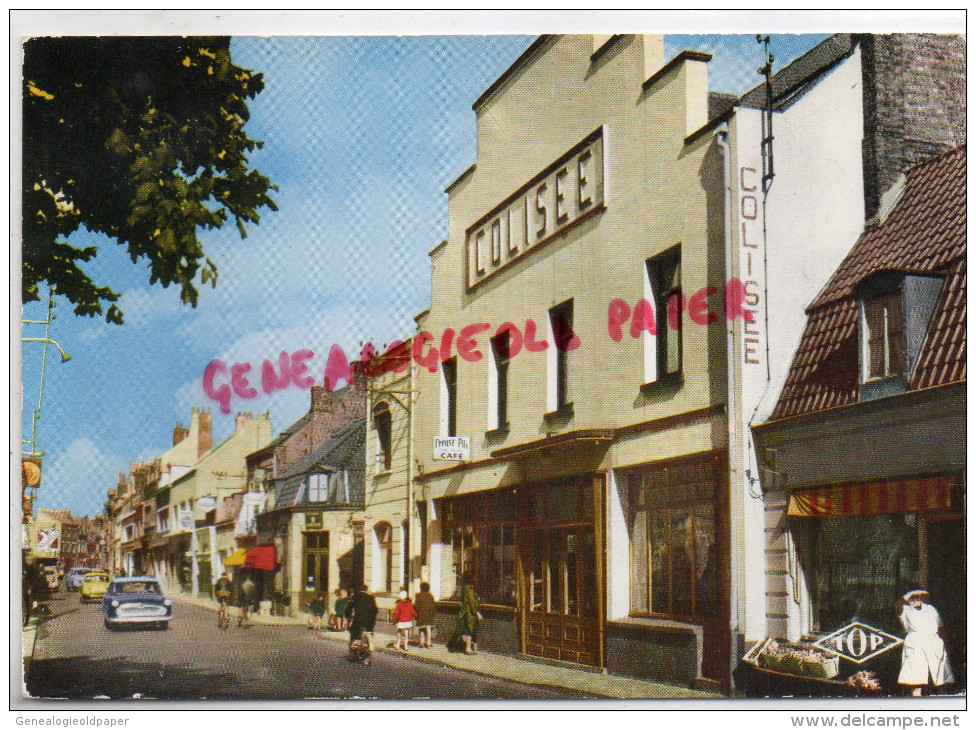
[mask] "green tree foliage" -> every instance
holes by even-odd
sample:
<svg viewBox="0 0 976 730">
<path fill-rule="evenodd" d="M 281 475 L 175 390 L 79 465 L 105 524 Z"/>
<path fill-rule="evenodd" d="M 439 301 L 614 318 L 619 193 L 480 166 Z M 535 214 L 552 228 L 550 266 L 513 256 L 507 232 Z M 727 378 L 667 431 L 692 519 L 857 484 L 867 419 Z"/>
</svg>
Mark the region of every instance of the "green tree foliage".
<svg viewBox="0 0 976 730">
<path fill-rule="evenodd" d="M 268 192 L 277 189 L 262 173 L 249 167 L 248 154 L 263 145 L 244 133 L 249 114 L 247 102 L 264 88 L 262 75 L 233 65 L 229 38 L 177 37 L 32 38 L 24 46 L 23 87 L 24 172 L 23 181 L 23 301 L 39 300 L 39 283 L 46 282 L 55 293 L 69 298 L 77 315 L 99 316 L 107 303 L 106 320 L 121 324 L 123 314 L 115 303 L 120 295 L 107 286 L 97 285 L 79 265 L 97 256 L 97 246 L 75 247 L 65 238 L 79 227 L 105 234 L 125 246 L 133 263 L 146 263 L 152 283 L 180 285 L 182 302 L 195 306 L 199 297 L 194 278 L 216 285 L 217 267 L 205 254 L 197 230 L 219 228 L 232 217 L 242 237 L 246 236 L 245 223 L 258 223 L 260 208 L 278 209 Z"/>
</svg>

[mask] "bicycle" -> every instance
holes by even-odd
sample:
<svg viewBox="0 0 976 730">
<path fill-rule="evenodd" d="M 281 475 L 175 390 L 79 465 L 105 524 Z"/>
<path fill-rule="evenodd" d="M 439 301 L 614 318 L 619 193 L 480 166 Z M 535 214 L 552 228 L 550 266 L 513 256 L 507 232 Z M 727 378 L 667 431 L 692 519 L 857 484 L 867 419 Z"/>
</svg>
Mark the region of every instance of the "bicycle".
<svg viewBox="0 0 976 730">
<path fill-rule="evenodd" d="M 218 627 L 221 629 L 225 629 L 229 628 L 230 622 L 230 617 L 228 607 L 228 596 L 220 596 L 219 598 L 220 608 L 218 614 Z"/>
<path fill-rule="evenodd" d="M 250 601 L 245 600 L 242 604 L 237 623 L 239 627 L 243 627 L 250 619 L 251 608 Z"/>
</svg>

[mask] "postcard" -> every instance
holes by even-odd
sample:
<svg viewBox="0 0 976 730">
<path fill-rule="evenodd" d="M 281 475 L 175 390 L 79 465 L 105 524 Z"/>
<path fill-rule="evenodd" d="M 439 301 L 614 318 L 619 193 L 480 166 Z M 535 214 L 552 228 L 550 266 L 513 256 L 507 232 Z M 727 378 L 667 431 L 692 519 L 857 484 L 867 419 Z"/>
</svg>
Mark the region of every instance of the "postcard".
<svg viewBox="0 0 976 730">
<path fill-rule="evenodd" d="M 90 723 L 109 722 L 115 709 L 235 707 L 325 709 L 424 699 L 410 708 L 442 708 L 448 700 L 506 700 L 509 707 L 844 710 L 847 724 L 874 724 L 858 714 L 892 706 L 950 723 L 966 697 L 966 45 L 964 15 L 596 12 L 156 12 L 13 14 L 20 55 L 14 241 L 20 368 L 11 375 L 21 403 L 21 494 L 12 493 L 13 594 L 19 596 L 23 664 L 15 655 L 12 700 L 20 709 L 100 708 Z"/>
</svg>

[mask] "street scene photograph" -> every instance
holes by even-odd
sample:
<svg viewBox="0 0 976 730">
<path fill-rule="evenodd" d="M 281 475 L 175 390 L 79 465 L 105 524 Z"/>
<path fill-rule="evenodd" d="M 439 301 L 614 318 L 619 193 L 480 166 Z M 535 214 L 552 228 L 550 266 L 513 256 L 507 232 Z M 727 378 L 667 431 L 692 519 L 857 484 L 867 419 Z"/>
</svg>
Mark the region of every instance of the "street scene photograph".
<svg viewBox="0 0 976 730">
<path fill-rule="evenodd" d="M 12 96 L 11 433 L 11 552 L 11 706 L 34 711 L 301 707 L 515 708 L 902 711 L 936 714 L 965 708 L 967 690 L 966 385 L 966 19 L 961 12 L 551 11 L 166 11 L 12 12 Z"/>
</svg>

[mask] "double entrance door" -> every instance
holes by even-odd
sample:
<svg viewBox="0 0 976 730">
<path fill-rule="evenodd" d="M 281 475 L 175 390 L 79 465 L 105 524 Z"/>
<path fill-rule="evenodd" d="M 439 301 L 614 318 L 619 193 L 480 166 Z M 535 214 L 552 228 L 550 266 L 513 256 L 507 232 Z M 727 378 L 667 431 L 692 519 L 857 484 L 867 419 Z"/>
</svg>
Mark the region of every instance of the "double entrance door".
<svg viewBox="0 0 976 730">
<path fill-rule="evenodd" d="M 602 501 L 602 478 L 591 476 L 534 484 L 520 490 L 519 553 L 519 608 L 522 630 L 522 652 L 534 656 L 602 667 L 604 585 L 602 565 L 602 535 L 595 527 L 603 523 L 599 512 Z"/>
</svg>

